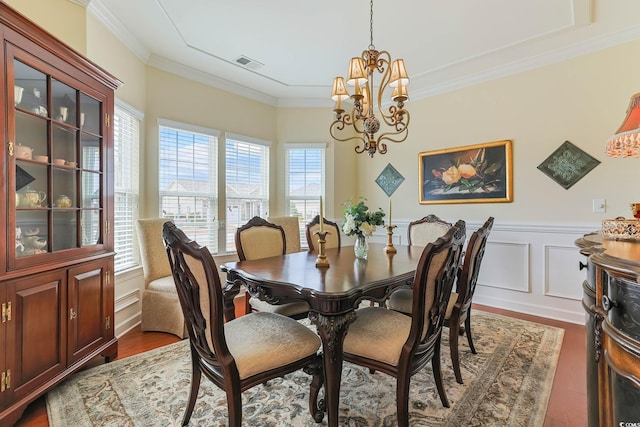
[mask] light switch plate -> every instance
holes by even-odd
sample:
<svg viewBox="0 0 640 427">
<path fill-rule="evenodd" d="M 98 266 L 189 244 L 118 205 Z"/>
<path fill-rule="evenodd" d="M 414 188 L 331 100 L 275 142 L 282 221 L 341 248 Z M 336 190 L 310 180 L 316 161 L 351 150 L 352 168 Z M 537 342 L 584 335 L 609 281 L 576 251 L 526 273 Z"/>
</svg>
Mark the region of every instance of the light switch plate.
<svg viewBox="0 0 640 427">
<path fill-rule="evenodd" d="M 593 199 L 593 213 L 605 213 L 606 211 L 606 200 L 604 199 Z"/>
</svg>

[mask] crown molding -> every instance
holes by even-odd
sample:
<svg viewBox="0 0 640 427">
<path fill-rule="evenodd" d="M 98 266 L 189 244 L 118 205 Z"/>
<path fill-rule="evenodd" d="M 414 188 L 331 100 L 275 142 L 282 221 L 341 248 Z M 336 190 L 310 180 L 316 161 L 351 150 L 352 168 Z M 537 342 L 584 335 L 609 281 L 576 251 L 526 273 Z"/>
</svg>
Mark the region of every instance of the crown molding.
<svg viewBox="0 0 640 427">
<path fill-rule="evenodd" d="M 146 64 L 150 66 L 198 82 L 238 95 L 272 106 L 277 106 L 279 100 L 274 97 L 241 85 L 231 81 L 220 78 L 166 58 L 154 55 L 151 55 Z"/>
<path fill-rule="evenodd" d="M 91 0 L 67 0 L 70 2 L 81 6 L 85 8 L 91 3 Z"/>
<path fill-rule="evenodd" d="M 83 1 L 91 2 L 87 10 L 91 13 L 118 39 L 136 56 L 143 62 L 147 63 L 152 53 L 130 33 L 126 28 L 109 10 L 103 0 L 68 0 L 76 2 Z"/>
<path fill-rule="evenodd" d="M 634 26 L 616 32 L 582 41 L 575 44 L 550 51 L 543 54 L 513 62 L 487 70 L 472 74 L 462 78 L 451 80 L 436 84 L 433 87 L 412 93 L 412 99 L 419 99 L 437 95 L 512 75 L 560 62 L 576 57 L 592 53 L 618 45 L 634 41 L 640 39 L 640 26 Z"/>
</svg>

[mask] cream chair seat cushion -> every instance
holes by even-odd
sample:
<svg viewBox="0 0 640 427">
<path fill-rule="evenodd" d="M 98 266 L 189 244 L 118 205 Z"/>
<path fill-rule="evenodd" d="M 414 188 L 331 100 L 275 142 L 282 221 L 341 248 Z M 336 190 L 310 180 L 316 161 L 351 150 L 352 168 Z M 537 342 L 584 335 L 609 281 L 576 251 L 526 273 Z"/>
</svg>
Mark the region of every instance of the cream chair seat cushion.
<svg viewBox="0 0 640 427">
<path fill-rule="evenodd" d="M 349 325 L 349 330 L 345 337 L 343 348 L 344 352 L 383 362 L 394 366 L 398 363 L 402 348 L 408 338 L 412 322 L 411 317 L 398 312 L 378 307 L 368 307 L 356 310 L 357 316 L 355 321 Z"/>
<path fill-rule="evenodd" d="M 265 312 L 255 312 L 227 322 L 224 326 L 227 345 L 236 362 L 241 379 L 292 363 L 317 352 L 321 344 L 319 337 L 307 327 L 292 319 L 281 315 Z"/>
<path fill-rule="evenodd" d="M 177 290 L 175 285 L 174 280 L 172 275 L 160 278 L 152 281 L 147 284 L 147 289 L 162 292 L 176 294 L 177 296 Z"/>
<path fill-rule="evenodd" d="M 390 296 L 387 302 L 387 307 L 390 309 L 407 314 L 412 314 L 413 289 L 407 287 L 395 290 Z M 453 309 L 458 298 L 458 294 L 452 291 L 446 311 L 445 316 L 446 320 L 450 318 Z"/>
</svg>

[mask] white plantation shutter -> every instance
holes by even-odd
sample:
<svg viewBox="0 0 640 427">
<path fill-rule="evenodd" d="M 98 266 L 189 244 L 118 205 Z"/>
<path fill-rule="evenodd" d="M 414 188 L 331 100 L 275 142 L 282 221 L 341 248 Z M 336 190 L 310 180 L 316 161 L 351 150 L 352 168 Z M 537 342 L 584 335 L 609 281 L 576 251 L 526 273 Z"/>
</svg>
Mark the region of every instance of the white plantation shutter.
<svg viewBox="0 0 640 427">
<path fill-rule="evenodd" d="M 326 145 L 321 143 L 315 144 L 286 144 L 285 202 L 286 214 L 290 216 L 297 216 L 299 220 L 301 242 L 306 246 L 305 227 L 319 212 L 319 197 L 324 194 L 325 170 L 325 157 Z"/>
<path fill-rule="evenodd" d="M 171 219 L 191 238 L 203 246 L 207 246 L 211 252 L 216 253 L 218 246 L 218 228 L 217 161 L 218 131 L 163 120 L 159 120 L 159 172 L 160 216 Z"/>
<path fill-rule="evenodd" d="M 113 124 L 114 134 L 114 218 L 115 266 L 115 273 L 122 271 L 140 264 L 137 240 L 135 233 L 135 223 L 138 218 L 139 186 L 139 149 L 140 145 L 139 136 L 140 123 L 143 117 L 142 113 L 119 101 L 116 101 Z M 99 162 L 99 157 L 94 160 Z"/>
<path fill-rule="evenodd" d="M 269 206 L 269 142 L 226 133 L 225 156 L 226 171 L 225 175 L 226 199 L 226 251 L 235 251 L 234 233 L 236 229 L 254 216 L 267 217 Z"/>
</svg>

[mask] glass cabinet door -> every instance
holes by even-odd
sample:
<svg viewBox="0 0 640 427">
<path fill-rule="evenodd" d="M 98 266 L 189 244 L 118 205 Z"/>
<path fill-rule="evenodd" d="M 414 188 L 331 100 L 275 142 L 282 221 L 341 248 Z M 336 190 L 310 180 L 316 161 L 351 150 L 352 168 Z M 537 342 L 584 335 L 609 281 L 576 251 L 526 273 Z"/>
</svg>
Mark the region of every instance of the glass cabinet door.
<svg viewBox="0 0 640 427">
<path fill-rule="evenodd" d="M 8 235 L 15 240 L 15 263 L 10 262 L 10 267 L 19 267 L 29 262 L 30 257 L 55 254 L 101 244 L 104 220 L 105 173 L 102 149 L 103 145 L 103 102 L 82 90 L 82 84 L 75 87 L 73 79 L 66 82 L 57 78 L 56 71 L 41 63 L 31 64 L 27 57 L 22 58 L 17 50 L 7 62 L 11 68 L 9 76 L 13 75 L 13 108 L 9 113 L 8 168 L 16 174 L 9 173 L 9 222 L 13 221 L 15 226 L 10 228 Z"/>
</svg>

